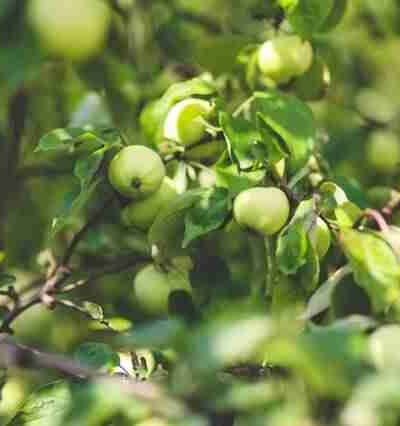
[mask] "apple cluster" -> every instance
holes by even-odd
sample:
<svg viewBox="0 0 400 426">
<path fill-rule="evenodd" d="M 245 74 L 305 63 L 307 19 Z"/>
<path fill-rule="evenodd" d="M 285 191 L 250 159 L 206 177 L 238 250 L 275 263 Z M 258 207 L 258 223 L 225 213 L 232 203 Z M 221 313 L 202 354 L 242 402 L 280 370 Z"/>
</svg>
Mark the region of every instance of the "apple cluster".
<svg viewBox="0 0 400 426">
<path fill-rule="evenodd" d="M 149 230 L 160 212 L 172 202 L 182 195 L 182 189 L 178 188 L 173 178 L 168 175 L 168 170 L 162 156 L 158 151 L 159 146 L 130 145 L 123 148 L 114 156 L 109 165 L 108 172 L 109 181 L 115 190 L 125 198 L 127 202 L 121 213 L 122 221 L 126 226 L 135 228 L 145 232 Z M 278 187 L 269 185 L 253 187 L 242 191 L 233 198 L 232 220 L 216 233 L 216 246 L 221 257 L 225 259 L 233 281 L 247 280 L 252 266 L 246 256 L 249 235 L 257 235 L 261 238 L 268 238 L 278 234 L 288 222 L 291 214 L 291 203 L 286 193 Z M 222 138 L 208 133 L 208 122 L 213 112 L 213 103 L 206 99 L 190 97 L 178 101 L 170 107 L 162 124 L 162 140 L 171 142 L 181 147 L 188 160 L 195 158 L 199 162 L 205 164 L 211 158 L 217 159 L 226 146 Z M 168 311 L 169 297 L 174 290 L 181 290 L 191 293 L 189 272 L 192 266 L 189 258 L 182 263 L 178 258 L 179 268 L 155 262 L 145 265 L 136 275 L 134 281 L 134 291 L 136 300 L 143 310 L 152 315 L 166 315 Z M 322 218 L 317 217 L 310 230 L 309 237 L 319 257 L 325 257 L 331 242 L 330 229 Z M 212 167 L 203 167 L 197 176 L 198 186 L 214 187 L 217 183 Z M 285 160 L 275 166 L 277 174 L 281 177 L 285 172 Z M 285 69 L 284 73 L 287 77 L 292 71 Z M 308 51 L 307 43 L 303 48 Z M 295 63 L 293 56 L 290 60 Z M 263 64 L 265 71 L 267 66 Z M 300 72 L 299 66 L 296 72 Z"/>
</svg>

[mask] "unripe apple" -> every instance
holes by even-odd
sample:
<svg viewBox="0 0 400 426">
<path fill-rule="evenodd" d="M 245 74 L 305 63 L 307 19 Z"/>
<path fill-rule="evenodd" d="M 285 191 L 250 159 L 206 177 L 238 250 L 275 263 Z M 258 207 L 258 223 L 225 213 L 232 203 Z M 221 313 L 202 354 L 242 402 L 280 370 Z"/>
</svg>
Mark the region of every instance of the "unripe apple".
<svg viewBox="0 0 400 426">
<path fill-rule="evenodd" d="M 310 67 L 313 60 L 313 50 L 311 44 L 307 41 L 303 41 L 299 36 L 293 35 L 284 35 L 265 42 L 260 48 L 258 52 L 258 65 L 262 74 L 272 79 L 277 83 L 287 83 L 291 78 L 304 74 Z"/>
<path fill-rule="evenodd" d="M 180 270 L 174 269 L 164 272 L 153 264 L 149 264 L 139 271 L 136 275 L 134 281 L 134 293 L 137 301 L 144 311 L 150 314 L 157 315 L 164 315 L 168 313 L 169 296 L 172 291 L 177 290 L 184 290 L 191 293 L 191 288 L 186 274 Z"/>
<path fill-rule="evenodd" d="M 177 196 L 177 191 L 172 180 L 165 176 L 159 189 L 148 197 L 142 200 L 133 201 L 122 210 L 122 221 L 127 226 L 133 226 L 143 230 L 147 230 L 151 226 L 160 210 Z"/>
<path fill-rule="evenodd" d="M 133 145 L 124 148 L 113 158 L 109 166 L 108 173 L 110 182 L 114 188 L 124 196 L 137 199 L 146 197 L 157 191 L 160 187 L 165 176 L 166 170 L 161 158 L 155 151 L 147 147 L 140 145 Z"/>
<path fill-rule="evenodd" d="M 49 0 L 30 0 L 28 7 L 28 16 L 33 28 L 38 35 L 41 43 L 49 52 L 61 57 L 76 61 L 86 60 L 99 52 L 104 45 L 110 23 L 111 15 L 110 9 L 104 1 L 98 0 L 67 0 L 63 1 Z"/>
<path fill-rule="evenodd" d="M 366 149 L 366 157 L 369 164 L 375 171 L 385 174 L 392 174 L 400 170 L 400 142 L 398 136 L 394 133 L 390 131 L 385 131 L 377 130 L 370 134 Z"/>
<path fill-rule="evenodd" d="M 400 326 L 396 324 L 391 324 L 389 325 L 382 326 L 372 333 L 369 339 L 369 344 L 370 354 L 373 362 L 378 369 L 398 369 L 400 366 L 400 353 L 398 349 L 400 342 Z"/>
<path fill-rule="evenodd" d="M 189 98 L 175 104 L 168 113 L 164 123 L 164 138 L 186 145 L 192 144 L 202 139 L 206 132 L 206 126 L 203 120 L 208 117 L 212 109 L 211 103 L 205 100 L 194 98 Z"/>
<path fill-rule="evenodd" d="M 158 315 L 161 314 L 167 314 L 168 310 L 168 298 L 171 291 L 167 274 L 157 269 L 155 265 L 149 264 L 139 271 L 136 275 L 134 281 L 134 291 L 135 297 L 142 309 L 150 314 Z"/>
<path fill-rule="evenodd" d="M 289 216 L 290 210 L 289 202 L 285 193 L 279 189 L 274 187 L 255 187 L 241 192 L 236 198 L 234 202 L 234 217 L 239 224 L 254 230 L 266 236 L 273 235 L 281 229 L 287 221 Z"/>
<path fill-rule="evenodd" d="M 324 220 L 317 216 L 316 224 L 312 228 L 310 234 L 310 238 L 311 242 L 314 246 L 318 255 L 319 259 L 321 259 L 325 256 L 329 249 L 331 242 L 331 234 L 328 226 Z"/>
</svg>

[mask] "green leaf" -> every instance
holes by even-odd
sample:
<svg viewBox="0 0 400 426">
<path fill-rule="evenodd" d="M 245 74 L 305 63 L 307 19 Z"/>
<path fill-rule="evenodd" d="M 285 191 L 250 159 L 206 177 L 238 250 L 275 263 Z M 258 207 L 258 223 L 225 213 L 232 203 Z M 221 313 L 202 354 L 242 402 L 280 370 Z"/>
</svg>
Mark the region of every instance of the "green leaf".
<svg viewBox="0 0 400 426">
<path fill-rule="evenodd" d="M 312 111 L 307 105 L 295 97 L 274 91 L 257 92 L 252 107 L 253 113 L 257 118 L 262 120 L 276 134 L 280 136 L 285 143 L 290 153 L 289 164 L 291 171 L 294 172 L 302 168 L 308 161 L 311 152 L 314 146 L 316 138 L 316 126 Z"/>
<path fill-rule="evenodd" d="M 179 196 L 163 209 L 159 213 L 149 231 L 148 235 L 148 239 L 151 246 L 156 246 L 162 255 L 166 255 L 170 258 L 174 255 L 178 255 L 182 253 L 182 243 L 184 239 L 185 227 L 185 219 L 187 211 L 209 191 L 205 189 L 194 189 L 186 192 Z"/>
<path fill-rule="evenodd" d="M 348 258 L 354 274 L 354 278 L 358 285 L 365 289 L 371 300 L 373 307 L 376 312 L 381 312 L 388 309 L 392 305 L 398 302 L 400 295 L 400 264 L 395 254 L 390 246 L 385 240 L 375 233 L 369 232 L 362 232 L 351 229 L 342 229 L 340 237 L 341 244 L 345 254 Z"/>
<path fill-rule="evenodd" d="M 19 409 L 17 414 L 8 424 L 8 426 L 48 426 L 61 425 L 65 414 L 69 408 L 72 400 L 71 391 L 67 382 L 63 381 L 59 381 L 49 384 L 32 393 Z"/>
<path fill-rule="evenodd" d="M 12 285 L 16 282 L 16 278 L 15 276 L 4 272 L 0 272 L 0 287 L 3 287 Z"/>
<path fill-rule="evenodd" d="M 145 135 L 154 143 L 157 143 L 162 137 L 162 126 L 169 109 L 176 103 L 186 98 L 193 96 L 209 96 L 215 93 L 216 89 L 208 73 L 203 75 L 183 82 L 179 82 L 172 85 L 169 88 L 161 98 L 147 105 L 147 106 L 142 112 L 140 119 L 141 126 Z"/>
<path fill-rule="evenodd" d="M 83 365 L 96 370 L 100 370 L 111 371 L 115 367 L 119 365 L 119 358 L 118 354 L 113 351 L 112 348 L 105 344 L 101 343 L 90 342 L 86 342 L 78 347 L 74 354 L 74 358 Z"/>
<path fill-rule="evenodd" d="M 304 36 L 308 36 L 321 30 L 323 30 L 323 26 L 330 15 L 333 12 L 334 0 L 326 0 L 322 1 L 318 0 L 297 0 L 295 5 L 290 3 L 286 6 L 286 10 L 288 10 L 288 19 L 295 31 Z"/>
<path fill-rule="evenodd" d="M 77 187 L 75 191 L 68 193 L 65 199 L 65 202 L 59 214 L 53 219 L 52 224 L 52 233 L 53 235 L 58 232 L 64 227 L 71 223 L 82 211 L 90 199 L 99 188 L 103 180 L 104 179 L 100 177 L 96 179 L 88 185 L 87 184 L 83 190 L 78 189 Z"/>
<path fill-rule="evenodd" d="M 293 225 L 288 227 L 284 232 L 280 234 L 277 245 L 276 256 L 279 270 L 286 275 L 291 275 L 296 273 L 306 262 L 309 242 L 308 241 L 306 232 L 303 223 L 298 222 Z"/>
<path fill-rule="evenodd" d="M 35 151 L 35 152 L 58 151 L 65 151 L 71 153 L 75 152 L 82 153 L 90 153 L 102 147 L 106 147 L 109 149 L 114 146 L 121 146 L 121 137 L 120 132 L 116 129 L 107 127 L 105 128 L 95 128 L 89 125 L 81 128 L 77 127 L 61 128 L 53 130 L 46 134 L 40 139 Z"/>
<path fill-rule="evenodd" d="M 84 301 L 82 304 L 82 309 L 84 309 L 91 318 L 98 321 L 102 321 L 104 319 L 104 315 L 103 310 L 101 306 L 92 302 Z"/>
<path fill-rule="evenodd" d="M 266 173 L 265 168 L 252 171 L 240 171 L 236 164 L 232 164 L 229 159 L 225 158 L 218 162 L 215 168 L 217 179 L 217 185 L 228 189 L 232 198 L 244 190 L 257 186 L 264 178 Z"/>
<path fill-rule="evenodd" d="M 226 112 L 221 112 L 219 118 L 220 125 L 222 128 L 229 147 L 230 157 L 238 161 L 239 169 L 245 169 L 251 167 L 254 162 L 254 155 L 252 150 L 255 144 L 260 141 L 260 134 L 251 122 L 241 117 L 234 117 Z"/>
<path fill-rule="evenodd" d="M 214 187 L 205 192 L 201 198 L 188 210 L 185 216 L 185 230 L 183 243 L 183 247 L 187 247 L 192 241 L 220 227 L 226 219 L 230 211 L 231 203 L 229 196 L 229 192 L 224 188 L 216 188 Z"/>
<path fill-rule="evenodd" d="M 89 186 L 92 180 L 99 169 L 102 163 L 104 156 L 105 151 L 103 147 L 102 149 L 96 151 L 87 156 L 83 156 L 76 161 L 74 169 L 74 175 L 79 179 L 81 186 L 81 190 L 83 190 Z"/>
</svg>

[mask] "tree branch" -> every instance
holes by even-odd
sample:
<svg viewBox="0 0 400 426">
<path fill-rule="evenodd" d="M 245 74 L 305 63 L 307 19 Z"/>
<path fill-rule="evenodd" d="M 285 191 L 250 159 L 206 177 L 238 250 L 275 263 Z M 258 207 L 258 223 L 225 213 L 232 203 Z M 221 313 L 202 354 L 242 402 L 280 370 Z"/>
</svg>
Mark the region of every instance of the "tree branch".
<svg viewBox="0 0 400 426">
<path fill-rule="evenodd" d="M 169 397 L 165 395 L 161 386 L 148 382 L 141 382 L 130 380 L 126 378 L 122 379 L 118 376 L 112 376 L 92 370 L 83 366 L 78 363 L 60 355 L 40 351 L 36 349 L 10 341 L 6 336 L 2 340 L 0 334 L 0 367 L 10 367 L 12 366 L 24 368 L 42 368 L 57 371 L 72 377 L 90 379 L 97 382 L 114 385 L 118 387 L 123 393 L 151 404 L 151 410 L 158 414 L 165 415 L 184 416 L 186 411 L 183 405 Z"/>
</svg>

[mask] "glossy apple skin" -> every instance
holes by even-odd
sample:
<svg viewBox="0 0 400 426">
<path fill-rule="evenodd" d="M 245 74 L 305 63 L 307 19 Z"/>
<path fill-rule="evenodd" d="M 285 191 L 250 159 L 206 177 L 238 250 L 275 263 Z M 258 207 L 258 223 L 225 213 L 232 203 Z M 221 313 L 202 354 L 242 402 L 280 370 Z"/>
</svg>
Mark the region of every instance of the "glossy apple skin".
<svg viewBox="0 0 400 426">
<path fill-rule="evenodd" d="M 173 181 L 167 177 L 165 177 L 159 189 L 148 197 L 142 200 L 134 201 L 124 208 L 121 215 L 123 223 L 127 226 L 133 226 L 145 231 L 150 228 L 160 210 L 170 202 L 176 198 L 178 194 Z"/>
<path fill-rule="evenodd" d="M 282 83 L 286 83 L 292 78 L 304 74 L 310 67 L 313 61 L 313 50 L 311 44 L 307 41 L 303 41 L 299 36 L 293 35 L 283 35 L 267 41 L 259 48 L 257 59 L 260 72 L 265 76 L 270 78 L 278 84 Z"/>
<path fill-rule="evenodd" d="M 105 2 L 98 0 L 68 0 L 64 1 L 48 0 L 31 0 L 28 5 L 28 18 L 34 31 L 38 35 L 39 41 L 46 50 L 54 55 L 74 61 L 83 61 L 88 59 L 95 55 L 104 47 L 111 19 L 111 11 Z"/>
<path fill-rule="evenodd" d="M 165 167 L 160 156 L 153 150 L 147 147 L 140 145 L 133 145 L 124 148 L 114 157 L 110 163 L 108 171 L 108 175 L 110 183 L 118 192 L 127 197 L 135 199 L 145 198 L 158 190 L 162 183 L 166 173 Z"/>
<path fill-rule="evenodd" d="M 390 131 L 382 131 L 374 131 L 369 137 L 366 149 L 366 157 L 368 162 L 372 169 L 379 173 L 386 174 L 394 174 L 395 172 L 400 170 L 400 141 L 397 135 Z"/>
<path fill-rule="evenodd" d="M 290 208 L 289 202 L 285 193 L 279 189 L 274 187 L 255 187 L 242 192 L 237 196 L 234 202 L 234 216 L 237 222 L 241 225 L 256 231 L 265 236 L 269 236 L 278 232 L 285 224 L 289 218 Z"/>
<path fill-rule="evenodd" d="M 206 127 L 202 119 L 206 119 L 210 113 L 212 108 L 210 102 L 201 99 L 193 98 L 188 98 L 177 103 L 172 107 L 168 113 L 164 123 L 164 138 L 185 145 L 190 145 L 202 139 L 206 132 Z"/>
</svg>

